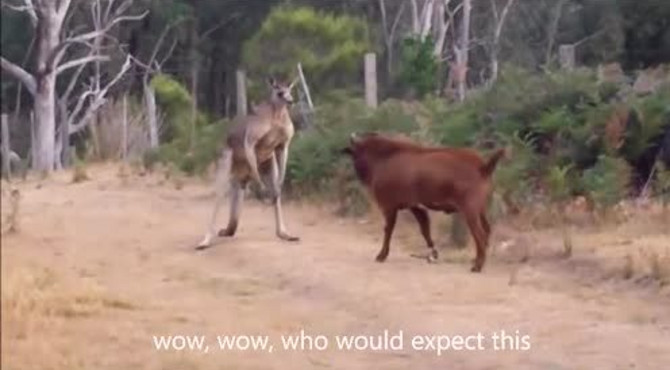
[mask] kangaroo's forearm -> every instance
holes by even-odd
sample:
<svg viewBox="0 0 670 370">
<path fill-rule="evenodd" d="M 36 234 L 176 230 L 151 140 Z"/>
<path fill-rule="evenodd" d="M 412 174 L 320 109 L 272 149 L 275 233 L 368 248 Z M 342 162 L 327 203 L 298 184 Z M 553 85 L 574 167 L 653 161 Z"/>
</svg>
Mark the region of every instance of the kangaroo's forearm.
<svg viewBox="0 0 670 370">
<path fill-rule="evenodd" d="M 260 176 L 258 169 L 257 160 L 256 154 L 252 145 L 247 142 L 245 142 L 244 148 L 245 152 L 245 156 L 249 166 L 251 170 L 251 174 L 255 181 L 256 181 L 260 184 L 262 184 Z"/>
</svg>

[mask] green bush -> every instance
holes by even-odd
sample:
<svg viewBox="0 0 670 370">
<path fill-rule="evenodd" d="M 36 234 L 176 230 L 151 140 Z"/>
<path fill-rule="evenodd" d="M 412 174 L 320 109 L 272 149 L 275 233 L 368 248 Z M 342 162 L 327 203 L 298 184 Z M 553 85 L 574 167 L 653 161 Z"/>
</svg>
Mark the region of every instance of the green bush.
<svg viewBox="0 0 670 370">
<path fill-rule="evenodd" d="M 157 103 L 164 115 L 166 119 L 165 125 L 161 134 L 161 141 L 170 141 L 176 137 L 184 137 L 190 134 L 190 120 L 192 101 L 190 94 L 185 87 L 169 75 L 159 74 L 152 78 L 150 83 L 155 92 Z"/>
<path fill-rule="evenodd" d="M 195 127 L 193 127 L 192 116 L 192 99 L 187 89 L 177 81 L 166 75 L 157 75 L 150 81 L 156 92 L 157 102 L 167 122 L 167 126 L 161 138 L 162 145 L 155 151 L 148 152 L 144 157 L 145 166 L 149 168 L 159 161 L 174 167 L 178 170 L 190 175 L 195 174 L 202 174 L 216 158 L 224 142 L 224 132 L 228 124 L 226 120 L 213 122 L 205 115 L 200 112 L 197 113 Z"/>
<path fill-rule="evenodd" d="M 438 61 L 434 54 L 433 47 L 434 42 L 430 36 L 423 39 L 419 37 L 408 37 L 403 40 L 401 52 L 401 67 L 399 79 L 402 84 L 409 86 L 413 89 L 412 93 L 420 98 L 436 90 L 437 84 Z"/>
<path fill-rule="evenodd" d="M 622 158 L 616 158 L 605 155 L 600 155 L 596 164 L 591 168 L 584 171 L 582 177 L 583 188 L 594 202 L 597 207 L 604 211 L 614 206 L 627 195 L 629 182 L 631 171 L 629 166 Z"/>
</svg>

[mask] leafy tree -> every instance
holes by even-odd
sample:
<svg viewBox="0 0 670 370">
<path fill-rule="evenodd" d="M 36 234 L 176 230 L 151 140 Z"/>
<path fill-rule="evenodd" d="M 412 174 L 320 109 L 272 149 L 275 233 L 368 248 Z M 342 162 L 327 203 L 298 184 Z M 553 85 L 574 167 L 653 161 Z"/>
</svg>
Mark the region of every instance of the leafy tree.
<svg viewBox="0 0 670 370">
<path fill-rule="evenodd" d="M 436 76 L 438 69 L 438 62 L 433 52 L 434 46 L 434 42 L 430 36 L 425 38 L 415 37 L 409 37 L 403 40 L 400 78 L 400 82 L 409 86 L 415 91 L 413 91 L 419 98 L 436 90 L 437 82 Z"/>
<path fill-rule="evenodd" d="M 278 75 L 287 78 L 294 78 L 297 63 L 301 63 L 312 89 L 317 92 L 337 87 L 348 87 L 356 84 L 362 65 L 363 54 L 371 48 L 367 33 L 366 23 L 361 19 L 347 15 L 338 15 L 318 11 L 305 7 L 299 8 L 282 7 L 274 9 L 254 36 L 243 45 L 242 63 L 252 76 Z"/>
</svg>

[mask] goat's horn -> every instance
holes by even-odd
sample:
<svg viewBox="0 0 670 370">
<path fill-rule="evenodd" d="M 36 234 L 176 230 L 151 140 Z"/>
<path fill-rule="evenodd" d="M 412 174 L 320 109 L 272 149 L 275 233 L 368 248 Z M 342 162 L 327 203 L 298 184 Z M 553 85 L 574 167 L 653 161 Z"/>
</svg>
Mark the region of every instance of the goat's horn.
<svg viewBox="0 0 670 370">
<path fill-rule="evenodd" d="M 352 132 L 350 135 L 351 142 L 352 141 L 356 141 L 358 138 L 356 132 Z"/>
</svg>

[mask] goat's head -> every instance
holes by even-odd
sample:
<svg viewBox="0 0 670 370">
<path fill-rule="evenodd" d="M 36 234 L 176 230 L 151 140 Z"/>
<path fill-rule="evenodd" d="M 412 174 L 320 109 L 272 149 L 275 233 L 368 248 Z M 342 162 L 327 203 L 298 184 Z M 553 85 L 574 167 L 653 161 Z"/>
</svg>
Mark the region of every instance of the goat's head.
<svg viewBox="0 0 670 370">
<path fill-rule="evenodd" d="M 294 100 L 292 96 L 291 91 L 298 79 L 289 84 L 279 82 L 272 77 L 268 77 L 268 83 L 271 89 L 271 98 L 272 102 L 290 105 L 294 103 Z"/>
<path fill-rule="evenodd" d="M 368 132 L 360 134 L 353 132 L 350 136 L 349 144 L 350 145 L 340 151 L 344 154 L 350 155 L 354 158 L 360 152 L 364 144 L 365 140 L 369 138 L 377 135 L 377 133 L 372 132 Z"/>
</svg>

